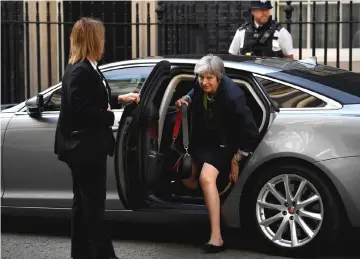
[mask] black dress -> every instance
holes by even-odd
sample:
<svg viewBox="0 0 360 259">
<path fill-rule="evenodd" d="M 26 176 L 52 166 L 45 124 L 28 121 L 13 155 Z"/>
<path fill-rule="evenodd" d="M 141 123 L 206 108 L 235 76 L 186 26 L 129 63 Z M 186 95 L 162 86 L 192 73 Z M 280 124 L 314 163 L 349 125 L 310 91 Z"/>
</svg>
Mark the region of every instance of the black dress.
<svg viewBox="0 0 360 259">
<path fill-rule="evenodd" d="M 200 165 L 204 163 L 209 163 L 219 170 L 221 176 L 228 176 L 230 172 L 231 162 L 233 156 L 239 149 L 244 152 L 253 152 L 258 144 L 260 139 L 259 131 L 255 122 L 251 111 L 247 105 L 244 93 L 230 78 L 224 75 L 221 80 L 218 88 L 213 98 L 213 101 L 209 101 L 206 96 L 197 79 L 195 81 L 194 88 L 187 94 L 191 99 L 190 111 L 191 115 L 190 130 L 190 143 L 189 150 L 193 158 L 194 162 Z"/>
<path fill-rule="evenodd" d="M 196 164 L 202 165 L 205 163 L 211 164 L 213 166 L 221 173 L 227 174 L 230 172 L 231 160 L 233 156 L 236 152 L 236 150 L 230 149 L 228 146 L 222 145 L 221 134 L 219 126 L 218 116 L 214 115 L 214 107 L 216 104 L 216 96 L 212 99 L 208 99 L 206 94 L 204 92 L 202 95 L 203 102 L 202 111 L 203 116 L 202 121 L 203 122 L 198 124 L 196 138 L 194 141 L 190 151 L 192 155 L 193 159 Z"/>
</svg>

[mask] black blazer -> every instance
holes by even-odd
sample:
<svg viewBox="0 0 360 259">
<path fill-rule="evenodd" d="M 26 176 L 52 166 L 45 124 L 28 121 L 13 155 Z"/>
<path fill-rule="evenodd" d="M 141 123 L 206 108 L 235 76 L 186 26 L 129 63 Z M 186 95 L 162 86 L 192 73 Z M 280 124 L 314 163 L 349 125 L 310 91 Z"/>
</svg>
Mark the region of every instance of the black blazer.
<svg viewBox="0 0 360 259">
<path fill-rule="evenodd" d="M 253 152 L 257 146 L 260 140 L 259 130 L 253 118 L 252 112 L 246 104 L 246 101 L 244 93 L 241 88 L 228 77 L 225 74 L 222 79 L 215 95 L 215 100 L 212 111 L 213 115 L 219 134 L 219 145 L 224 145 L 231 149 L 234 153 L 238 149 L 244 152 Z M 195 81 L 195 86 L 188 94 L 192 100 L 191 107 L 192 142 L 195 143 L 198 136 L 202 134 L 201 130 L 203 129 L 205 114 L 206 110 L 203 104 L 203 91 L 197 79 Z"/>
<path fill-rule="evenodd" d="M 98 74 L 94 69 L 89 61 L 86 58 L 84 61 L 73 64 L 68 64 L 65 71 L 62 82 L 62 95 L 60 112 L 55 137 L 55 144 L 54 151 L 58 156 L 59 160 L 69 163 L 83 164 L 84 163 L 92 163 L 105 160 L 107 155 L 113 155 L 114 143 L 115 142 L 111 128 L 114 122 L 114 115 L 112 111 L 107 111 L 111 93 L 110 88 L 106 81 L 107 88 L 102 81 L 103 76 Z"/>
</svg>

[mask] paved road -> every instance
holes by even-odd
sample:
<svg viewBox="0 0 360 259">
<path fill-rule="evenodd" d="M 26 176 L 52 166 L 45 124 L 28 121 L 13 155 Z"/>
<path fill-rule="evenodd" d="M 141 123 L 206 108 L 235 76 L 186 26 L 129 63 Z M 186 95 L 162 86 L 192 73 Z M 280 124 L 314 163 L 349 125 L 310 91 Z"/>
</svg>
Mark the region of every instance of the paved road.
<svg viewBox="0 0 360 259">
<path fill-rule="evenodd" d="M 229 248 L 225 253 L 217 255 L 201 255 L 199 248 L 206 240 L 208 236 L 208 228 L 206 225 L 200 226 L 190 225 L 152 225 L 128 223 L 113 223 L 111 226 L 115 249 L 120 258 L 130 259 L 147 258 L 171 259 L 184 258 L 188 259 L 197 258 L 230 258 L 255 259 L 286 258 L 279 256 L 258 246 L 257 242 L 249 240 L 244 236 L 233 230 L 226 230 L 224 236 Z M 70 241 L 69 236 L 69 222 L 65 220 L 14 217 L 14 218 L 2 220 L 2 237 L 1 258 L 6 259 L 64 259 L 69 258 Z M 354 237 L 349 240 L 329 246 L 328 244 L 318 248 L 318 251 L 313 251 L 312 256 L 319 258 L 360 258 L 359 240 Z M 298 257 L 303 258 L 300 254 Z M 307 254 L 306 258 L 310 258 Z"/>
</svg>

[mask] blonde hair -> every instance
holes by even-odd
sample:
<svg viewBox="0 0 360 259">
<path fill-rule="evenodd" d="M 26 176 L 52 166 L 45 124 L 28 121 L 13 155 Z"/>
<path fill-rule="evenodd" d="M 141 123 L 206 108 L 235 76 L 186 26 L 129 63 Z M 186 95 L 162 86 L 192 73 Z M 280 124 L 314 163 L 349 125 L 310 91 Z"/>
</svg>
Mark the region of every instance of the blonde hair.
<svg viewBox="0 0 360 259">
<path fill-rule="evenodd" d="M 105 38 L 105 29 L 103 24 L 101 21 L 90 18 L 81 18 L 73 26 L 70 38 L 70 48 L 69 63 L 73 64 L 79 61 L 83 61 L 85 58 L 89 57 L 93 58 L 97 61 L 99 61 L 103 54 L 103 46 Z"/>
</svg>

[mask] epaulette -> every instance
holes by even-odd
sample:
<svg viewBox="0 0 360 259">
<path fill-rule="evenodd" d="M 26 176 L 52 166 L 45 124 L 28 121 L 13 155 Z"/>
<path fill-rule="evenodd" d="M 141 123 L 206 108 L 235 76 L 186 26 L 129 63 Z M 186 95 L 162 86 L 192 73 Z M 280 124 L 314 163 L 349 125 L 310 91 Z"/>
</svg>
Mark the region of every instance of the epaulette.
<svg viewBox="0 0 360 259">
<path fill-rule="evenodd" d="M 251 26 L 251 22 L 247 22 L 245 23 L 238 28 L 239 31 L 242 30 L 246 29 L 248 26 Z"/>
<path fill-rule="evenodd" d="M 272 24 L 275 25 L 276 25 L 275 30 L 276 30 L 280 31 L 283 27 L 281 24 L 274 20 L 272 20 Z"/>
</svg>

